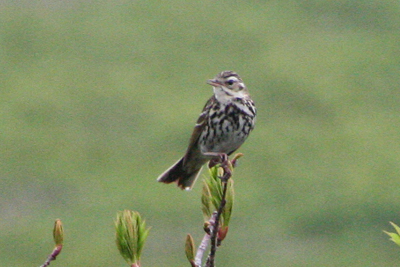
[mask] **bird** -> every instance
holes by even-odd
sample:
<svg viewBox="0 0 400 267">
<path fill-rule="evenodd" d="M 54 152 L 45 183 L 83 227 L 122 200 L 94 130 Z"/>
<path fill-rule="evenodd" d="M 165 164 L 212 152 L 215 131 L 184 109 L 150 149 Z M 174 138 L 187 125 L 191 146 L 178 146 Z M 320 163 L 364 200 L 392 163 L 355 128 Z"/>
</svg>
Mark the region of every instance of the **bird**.
<svg viewBox="0 0 400 267">
<path fill-rule="evenodd" d="M 192 134 L 190 138 L 188 147 L 184 156 L 164 172 L 157 178 L 157 182 L 168 183 L 176 182 L 181 189 L 190 190 L 198 177 L 204 164 L 209 161 L 225 155 L 229 156 L 241 146 L 254 128 L 256 117 L 256 107 L 241 77 L 235 71 L 222 71 L 213 78 L 206 82 L 213 87 L 214 94 L 206 103 L 197 121 Z"/>
</svg>

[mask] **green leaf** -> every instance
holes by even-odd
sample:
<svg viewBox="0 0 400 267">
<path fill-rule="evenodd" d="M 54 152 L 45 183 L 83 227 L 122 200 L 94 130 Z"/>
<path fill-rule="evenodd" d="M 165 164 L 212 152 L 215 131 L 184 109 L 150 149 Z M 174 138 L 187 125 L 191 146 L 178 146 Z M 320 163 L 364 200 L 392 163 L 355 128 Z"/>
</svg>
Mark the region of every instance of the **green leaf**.
<svg viewBox="0 0 400 267">
<path fill-rule="evenodd" d="M 211 217 L 212 211 L 212 207 L 211 194 L 209 186 L 206 181 L 203 181 L 203 187 L 201 200 L 202 204 L 202 209 L 204 220 L 207 221 Z"/>
<path fill-rule="evenodd" d="M 399 235 L 395 233 L 391 233 L 386 231 L 382 231 L 391 237 L 390 240 L 397 244 L 399 247 L 400 245 L 400 237 Z"/>
<path fill-rule="evenodd" d="M 189 233 L 186 238 L 185 247 L 185 253 L 188 260 L 188 261 L 192 263 L 194 261 L 195 257 L 195 246 L 193 238 Z"/>
<path fill-rule="evenodd" d="M 203 191 L 202 200 L 202 204 L 203 213 L 205 220 L 209 219 L 214 211 L 218 210 L 222 199 L 223 191 L 223 184 L 219 176 L 223 176 L 223 169 L 217 165 L 209 170 L 209 176 L 204 179 Z M 225 198 L 226 202 L 225 207 L 222 213 L 221 218 L 221 225 L 227 227 L 229 224 L 232 212 L 234 199 L 233 181 L 231 177 L 227 183 L 227 190 Z M 213 209 L 212 211 L 211 209 L 210 201 L 212 203 Z"/>
<path fill-rule="evenodd" d="M 395 229 L 398 235 L 399 234 L 400 236 L 400 227 L 395 224 L 392 222 L 389 223 L 395 228 Z"/>
<path fill-rule="evenodd" d="M 229 179 L 227 184 L 226 201 L 225 207 L 222 214 L 223 222 L 222 220 L 222 225 L 227 227 L 229 224 L 232 212 L 233 207 L 234 197 L 233 180 L 231 179 Z"/>
<path fill-rule="evenodd" d="M 383 232 L 390 236 L 390 240 L 397 244 L 399 247 L 400 245 L 400 227 L 395 224 L 392 222 L 389 223 L 395 228 L 395 229 L 397 233 L 395 233 L 384 231 Z"/>
<path fill-rule="evenodd" d="M 116 243 L 122 257 L 130 264 L 135 264 L 139 262 L 141 254 L 144 244 L 149 232 L 149 229 L 146 229 L 145 221 L 143 220 L 138 212 L 128 210 L 124 210 L 117 213 L 117 219 L 115 223 L 116 231 Z"/>
</svg>

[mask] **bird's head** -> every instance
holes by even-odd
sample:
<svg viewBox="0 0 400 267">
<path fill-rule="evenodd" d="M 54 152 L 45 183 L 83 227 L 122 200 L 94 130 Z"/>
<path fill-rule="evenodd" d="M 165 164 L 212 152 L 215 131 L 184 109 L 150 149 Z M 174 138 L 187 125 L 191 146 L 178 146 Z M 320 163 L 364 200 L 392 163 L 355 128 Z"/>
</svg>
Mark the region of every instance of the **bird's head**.
<svg viewBox="0 0 400 267">
<path fill-rule="evenodd" d="M 232 71 L 224 71 L 220 73 L 213 79 L 208 80 L 207 83 L 213 86 L 215 95 L 218 99 L 225 98 L 242 98 L 248 96 L 248 92 L 247 88 L 238 74 Z"/>
</svg>

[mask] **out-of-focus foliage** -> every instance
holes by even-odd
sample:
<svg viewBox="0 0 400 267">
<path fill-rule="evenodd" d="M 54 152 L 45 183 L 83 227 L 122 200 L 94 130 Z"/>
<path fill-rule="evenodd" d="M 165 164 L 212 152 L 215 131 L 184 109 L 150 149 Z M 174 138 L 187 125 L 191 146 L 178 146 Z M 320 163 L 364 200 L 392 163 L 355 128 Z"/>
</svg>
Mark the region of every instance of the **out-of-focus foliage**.
<svg viewBox="0 0 400 267">
<path fill-rule="evenodd" d="M 385 232 L 383 233 L 386 233 L 389 237 L 390 235 L 390 240 L 392 241 L 399 246 L 400 246 L 400 227 L 392 222 L 390 222 L 390 223 L 396 231 L 396 233 L 392 232 L 383 231 Z"/>
<path fill-rule="evenodd" d="M 68 241 L 56 263 L 61 266 L 112 266 L 125 264 L 114 244 L 113 218 L 117 210 L 134 209 L 141 213 L 152 228 L 141 260 L 143 266 L 187 266 L 182 245 L 188 232 L 195 233 L 201 226 L 201 183 L 197 184 L 191 192 L 183 192 L 174 186 L 156 183 L 155 178 L 183 154 L 198 114 L 212 92 L 205 81 L 224 69 L 235 70 L 242 76 L 258 107 L 257 127 L 240 151 L 245 154 L 235 171 L 235 211 L 230 224 L 230 235 L 218 252 L 218 266 L 397 266 L 399 257 L 398 251 L 382 232 L 389 221 L 400 221 L 400 95 L 399 91 L 400 57 L 400 7 L 397 1 L 358 0 L 324 1 L 182 1 L 22 1 L 3 0 L 0 4 L 0 206 L 1 213 L 0 228 L 1 266 L 27 266 L 42 260 L 52 242 L 48 237 L 48 223 L 59 217 L 68 231 Z M 194 240 L 201 240 L 202 232 L 198 230 Z"/>
</svg>

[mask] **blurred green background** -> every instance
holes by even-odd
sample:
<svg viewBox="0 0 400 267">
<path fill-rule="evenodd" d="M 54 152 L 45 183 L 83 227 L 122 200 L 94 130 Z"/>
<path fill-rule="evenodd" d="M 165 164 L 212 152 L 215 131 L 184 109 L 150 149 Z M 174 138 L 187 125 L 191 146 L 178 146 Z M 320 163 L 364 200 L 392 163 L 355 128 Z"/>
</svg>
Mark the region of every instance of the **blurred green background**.
<svg viewBox="0 0 400 267">
<path fill-rule="evenodd" d="M 236 203 L 228 237 L 217 254 L 217 266 L 398 266 L 400 251 L 381 230 L 393 231 L 388 222 L 400 223 L 400 31 L 400 6 L 398 1 L 356 0 L 181 1 L 6 1 L 0 2 L 0 177 L 0 266 L 40 266 L 53 247 L 51 230 L 56 217 L 63 221 L 66 233 L 64 250 L 53 266 L 127 266 L 115 247 L 113 221 L 119 209 L 138 210 L 152 228 L 143 253 L 142 266 L 188 266 L 184 254 L 184 241 L 187 233 L 193 234 L 197 245 L 203 235 L 200 205 L 201 181 L 189 192 L 180 191 L 176 186 L 156 183 L 157 176 L 183 155 L 196 119 L 213 89 L 204 82 L 223 70 L 235 70 L 242 76 L 258 107 L 258 120 L 255 130 L 240 151 L 245 154 L 235 172 Z"/>
</svg>

